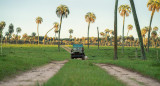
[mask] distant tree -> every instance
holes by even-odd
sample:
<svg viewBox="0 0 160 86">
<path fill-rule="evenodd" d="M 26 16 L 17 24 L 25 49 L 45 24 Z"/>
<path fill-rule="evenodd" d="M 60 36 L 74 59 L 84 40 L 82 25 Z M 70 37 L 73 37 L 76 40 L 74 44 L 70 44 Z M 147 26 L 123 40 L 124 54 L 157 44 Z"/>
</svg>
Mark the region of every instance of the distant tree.
<svg viewBox="0 0 160 86">
<path fill-rule="evenodd" d="M 34 41 L 35 44 L 35 39 L 36 33 L 34 32 L 33 31 L 31 35 Z"/>
<path fill-rule="evenodd" d="M 98 44 L 98 50 L 99 48 L 99 40 L 100 42 L 99 37 L 99 28 L 97 26 L 97 36 L 98 40 L 97 38 Z"/>
<path fill-rule="evenodd" d="M 105 44 L 106 47 L 106 41 L 108 44 L 109 37 L 109 33 L 110 31 L 107 27 L 105 30 L 105 41 L 106 39 Z"/>
<path fill-rule="evenodd" d="M 9 31 L 9 39 L 10 39 L 12 34 L 14 31 L 14 27 L 12 23 L 9 25 L 8 33 Z"/>
<path fill-rule="evenodd" d="M 0 22 L 0 27 L 1 39 L 1 56 L 2 54 L 2 42 L 3 36 L 2 33 L 3 35 L 3 30 L 6 25 L 7 24 L 3 21 Z"/>
<path fill-rule="evenodd" d="M 24 33 L 22 39 L 23 37 L 24 43 L 24 45 L 26 41 L 28 36 L 27 33 Z"/>
<path fill-rule="evenodd" d="M 73 29 L 69 29 L 69 33 L 70 33 L 69 39 L 71 39 L 72 35 L 71 34 L 73 33 Z"/>
<path fill-rule="evenodd" d="M 157 32 L 156 31 L 152 31 L 151 35 L 152 41 L 152 46 L 153 44 L 156 48 L 156 40 L 158 37 L 157 36 Z"/>
<path fill-rule="evenodd" d="M 141 33 L 143 38 L 143 42 L 145 47 L 145 49 L 147 45 L 145 36 L 146 36 L 147 31 L 146 27 L 145 27 L 141 29 Z"/>
<path fill-rule="evenodd" d="M 96 19 L 96 17 L 94 13 L 90 12 L 89 12 L 85 15 L 85 19 L 87 23 L 88 21 L 88 50 L 89 48 L 89 33 L 90 23 L 94 23 Z"/>
<path fill-rule="evenodd" d="M 23 30 L 19 27 L 18 26 L 16 30 L 17 33 L 16 38 L 18 42 L 18 33 L 19 33 Z M 17 43 L 17 42 L 16 41 L 16 43 Z"/>
<path fill-rule="evenodd" d="M 47 36 L 48 33 L 52 30 L 53 30 L 53 27 L 54 29 L 56 25 L 54 25 L 58 23 L 53 23 L 54 26 L 45 34 L 44 38 L 44 42 L 43 42 L 45 45 L 45 40 Z"/>
<path fill-rule="evenodd" d="M 111 32 L 109 32 L 111 36 L 110 37 L 110 45 L 112 46 L 113 35 L 114 33 L 113 32 L 115 31 L 111 30 L 109 31 Z"/>
<path fill-rule="evenodd" d="M 158 31 L 159 28 L 156 26 L 153 28 L 153 31 Z"/>
<path fill-rule="evenodd" d="M 131 13 L 131 9 L 129 5 L 121 5 L 119 8 L 119 12 L 120 14 L 123 18 L 123 23 L 122 36 L 122 53 L 124 53 L 124 31 L 125 19 L 125 15 L 126 17 L 130 15 L 128 14 Z"/>
<path fill-rule="evenodd" d="M 5 35 L 7 38 L 7 42 L 9 38 L 9 32 L 6 32 Z"/>
<path fill-rule="evenodd" d="M 57 7 L 56 12 L 57 16 L 60 17 L 60 24 L 59 28 L 58 41 L 58 48 L 60 52 L 60 34 L 62 21 L 63 20 L 61 19 L 66 17 L 67 18 L 70 12 L 68 7 L 65 5 L 61 5 Z"/>
<path fill-rule="evenodd" d="M 100 32 L 100 34 L 103 38 L 105 35 L 105 33 L 104 32 Z"/>
<path fill-rule="evenodd" d="M 36 36 L 36 33 L 34 32 L 32 32 L 31 36 L 34 37 Z"/>
<path fill-rule="evenodd" d="M 37 28 L 38 40 L 38 46 L 39 44 L 39 23 L 40 25 L 43 21 L 44 20 L 40 17 L 38 17 L 36 18 Z"/>
<path fill-rule="evenodd" d="M 157 36 L 157 32 L 156 31 L 152 31 L 151 36 L 154 38 L 158 37 Z"/>
<path fill-rule="evenodd" d="M 55 34 L 55 38 L 56 38 L 56 34 L 57 34 L 59 30 L 58 31 L 59 26 L 59 23 L 58 22 L 54 22 L 54 26 L 55 30 L 54 29 Z"/>
<path fill-rule="evenodd" d="M 149 9 L 149 11 L 152 11 L 150 21 L 149 28 L 151 28 L 152 21 L 155 11 L 159 12 L 160 6 L 160 0 L 149 0 L 147 4 L 147 6 Z M 148 39 L 147 52 L 149 52 L 149 48 L 150 44 L 149 40 L 150 38 L 150 31 L 149 29 L 148 35 Z"/>
<path fill-rule="evenodd" d="M 127 35 L 128 36 L 129 31 L 133 29 L 133 25 L 129 24 L 128 26 L 128 30 Z"/>
<path fill-rule="evenodd" d="M 103 38 L 104 40 L 105 34 L 104 32 L 100 32 L 101 37 L 102 35 L 101 41 L 104 41 Z M 102 43 L 104 42 L 100 42 Z"/>
</svg>

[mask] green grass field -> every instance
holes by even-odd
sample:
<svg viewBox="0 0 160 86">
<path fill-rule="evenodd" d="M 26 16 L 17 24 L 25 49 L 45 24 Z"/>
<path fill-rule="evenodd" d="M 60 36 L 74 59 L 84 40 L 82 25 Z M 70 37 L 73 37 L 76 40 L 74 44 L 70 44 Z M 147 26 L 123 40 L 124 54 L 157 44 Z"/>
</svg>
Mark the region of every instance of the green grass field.
<svg viewBox="0 0 160 86">
<path fill-rule="evenodd" d="M 49 63 L 50 61 L 59 60 L 57 61 L 62 60 L 69 59 L 69 53 L 67 52 L 63 49 L 61 49 L 61 52 L 58 52 L 57 46 L 48 46 L 40 45 L 42 46 L 32 45 L 3 45 L 3 56 L 0 56 L 0 80 L 4 79 L 6 77 L 11 76 L 30 69 L 34 67 L 40 66 Z"/>
<path fill-rule="evenodd" d="M 98 49 L 97 51 L 97 46 L 93 46 L 89 48 L 88 50 L 86 46 L 85 49 L 86 54 L 89 58 L 88 62 L 97 63 L 107 63 L 117 65 L 128 69 L 134 71 L 138 72 L 146 76 L 148 76 L 152 78 L 156 79 L 160 81 L 160 61 L 158 60 L 157 59 L 157 50 L 155 48 L 151 48 L 150 51 L 150 53 L 146 53 L 147 59 L 148 60 L 144 60 L 146 61 L 140 59 L 140 57 L 136 58 L 135 57 L 135 52 L 136 48 L 134 47 L 125 47 L 125 52 L 123 55 L 121 52 L 121 48 L 118 49 L 118 57 L 119 59 L 117 61 L 113 60 L 113 54 L 114 56 L 113 47 L 100 47 L 99 51 Z M 140 48 L 138 48 L 138 53 L 139 57 L 141 55 Z M 160 54 L 160 49 L 158 49 L 158 50 Z M 160 59 L 160 56 L 159 57 Z"/>
<path fill-rule="evenodd" d="M 93 63 L 104 63 L 117 65 L 128 69 L 134 71 L 138 72 L 146 76 L 147 76 L 151 77 L 160 81 L 160 62 L 157 58 L 157 53 L 155 48 L 150 48 L 150 53 L 146 53 L 147 57 L 147 60 L 141 60 L 140 57 L 136 58 L 135 57 L 135 47 L 125 47 L 125 53 L 121 55 L 121 48 L 118 49 L 118 55 L 119 59 L 115 61 L 114 59 L 113 61 L 113 47 L 100 47 L 99 51 L 96 46 L 91 46 L 89 50 L 85 45 L 85 53 L 89 58 L 90 59 L 84 61 L 80 60 L 71 60 L 66 64 L 62 68 L 58 73 L 47 82 L 46 81 L 45 86 L 98 86 L 123 86 L 125 85 L 121 82 L 115 79 L 115 77 L 108 75 L 105 70 L 102 69 L 94 65 Z M 47 45 L 39 45 L 41 46 L 33 45 L 3 45 L 3 56 L 0 56 L 0 80 L 4 79 L 8 77 L 11 77 L 22 72 L 24 72 L 32 68 L 43 65 L 55 60 L 58 61 L 64 60 L 66 59 L 70 59 L 70 54 L 66 51 L 63 49 L 61 49 L 61 52 L 58 52 L 57 46 Z M 140 53 L 140 49 L 138 47 L 138 55 L 142 55 Z M 68 46 L 71 47 L 73 46 Z M 160 53 L 160 48 L 159 51 Z"/>
</svg>

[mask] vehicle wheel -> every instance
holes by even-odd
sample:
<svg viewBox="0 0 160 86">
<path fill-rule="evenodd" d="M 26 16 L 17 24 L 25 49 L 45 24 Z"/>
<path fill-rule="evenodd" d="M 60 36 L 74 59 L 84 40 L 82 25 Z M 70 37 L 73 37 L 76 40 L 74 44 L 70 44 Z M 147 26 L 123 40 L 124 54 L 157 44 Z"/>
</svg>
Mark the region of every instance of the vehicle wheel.
<svg viewBox="0 0 160 86">
<path fill-rule="evenodd" d="M 71 59 L 75 59 L 72 57 L 71 55 Z"/>
<path fill-rule="evenodd" d="M 83 55 L 82 60 L 85 60 L 85 56 L 84 57 Z"/>
</svg>

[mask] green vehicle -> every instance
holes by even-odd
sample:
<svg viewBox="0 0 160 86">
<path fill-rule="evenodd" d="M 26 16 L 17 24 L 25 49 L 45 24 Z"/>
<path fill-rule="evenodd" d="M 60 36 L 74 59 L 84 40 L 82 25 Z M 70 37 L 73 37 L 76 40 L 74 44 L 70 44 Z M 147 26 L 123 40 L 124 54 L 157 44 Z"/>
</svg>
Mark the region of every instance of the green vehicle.
<svg viewBox="0 0 160 86">
<path fill-rule="evenodd" d="M 71 51 L 71 59 L 80 58 L 83 60 L 85 60 L 85 57 L 83 44 L 73 44 L 73 49 Z"/>
</svg>

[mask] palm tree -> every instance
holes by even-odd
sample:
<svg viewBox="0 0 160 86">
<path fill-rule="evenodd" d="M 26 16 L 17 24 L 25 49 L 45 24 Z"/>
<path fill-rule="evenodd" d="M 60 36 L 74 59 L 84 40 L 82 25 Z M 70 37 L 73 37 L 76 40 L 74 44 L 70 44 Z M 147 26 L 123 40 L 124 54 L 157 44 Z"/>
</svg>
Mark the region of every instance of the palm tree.
<svg viewBox="0 0 160 86">
<path fill-rule="evenodd" d="M 153 42 L 156 48 L 156 44 L 157 32 L 156 31 L 152 31 L 151 36 Z M 153 44 L 152 43 L 152 45 L 153 45 Z"/>
<path fill-rule="evenodd" d="M 102 40 L 100 41 L 105 41 L 103 40 L 105 36 L 105 33 L 104 32 L 100 32 L 101 37 L 102 35 Z M 102 43 L 103 42 L 101 42 L 101 43 Z M 104 42 L 104 43 L 105 43 L 106 42 Z"/>
<path fill-rule="evenodd" d="M 9 32 L 7 32 L 6 31 L 5 36 L 7 36 L 7 42 L 9 37 Z"/>
<path fill-rule="evenodd" d="M 63 20 L 61 19 L 66 17 L 67 18 L 70 12 L 68 7 L 65 5 L 61 5 L 57 7 L 56 12 L 57 16 L 60 17 L 60 24 L 58 38 L 58 48 L 60 52 L 60 34 L 62 21 Z"/>
<path fill-rule="evenodd" d="M 154 38 L 158 37 L 157 36 L 157 32 L 156 31 L 152 31 L 151 36 Z"/>
<path fill-rule="evenodd" d="M 25 41 L 26 41 L 28 36 L 27 33 L 24 33 L 22 39 L 23 37 L 24 43 L 25 45 Z"/>
<path fill-rule="evenodd" d="M 128 14 L 131 13 L 131 9 L 129 5 L 121 5 L 119 8 L 119 12 L 120 14 L 123 18 L 123 23 L 122 36 L 122 53 L 124 53 L 124 29 L 125 19 L 125 15 L 126 17 L 130 15 Z"/>
<path fill-rule="evenodd" d="M 111 36 L 110 39 L 110 45 L 112 46 L 113 35 L 113 33 L 114 35 L 113 30 L 109 30 L 111 31 L 109 32 Z"/>
<path fill-rule="evenodd" d="M 106 40 L 108 43 L 108 38 L 110 30 L 109 29 L 105 29 L 105 34 Z M 106 43 L 105 44 L 106 46 Z"/>
<path fill-rule="evenodd" d="M 40 17 L 37 17 L 36 19 L 37 27 L 38 39 L 38 46 L 39 44 L 39 23 L 40 25 L 43 21 L 44 20 Z"/>
<path fill-rule="evenodd" d="M 100 32 L 100 34 L 103 38 L 105 35 L 105 33 L 104 32 Z"/>
<path fill-rule="evenodd" d="M 141 49 L 142 59 L 145 60 L 146 58 L 146 57 L 143 45 L 143 41 L 141 33 L 138 19 L 135 7 L 134 2 L 133 0 L 130 0 L 130 2 L 132 10 L 133 15 L 136 28 L 138 36 Z"/>
<path fill-rule="evenodd" d="M 117 14 L 118 4 L 118 0 L 116 0 L 115 3 L 114 17 L 114 59 L 117 60 L 118 59 L 117 52 Z"/>
<path fill-rule="evenodd" d="M 3 35 L 3 30 L 6 25 L 7 24 L 3 21 L 0 22 L 0 26 L 1 38 L 1 56 L 2 54 L 2 40 L 3 36 L 2 33 Z"/>
<path fill-rule="evenodd" d="M 71 39 L 72 35 L 71 34 L 73 33 L 73 29 L 69 29 L 69 33 L 70 33 L 69 39 Z"/>
<path fill-rule="evenodd" d="M 156 26 L 153 28 L 153 31 L 158 31 L 159 28 Z"/>
<path fill-rule="evenodd" d="M 19 27 L 17 27 L 16 31 L 17 33 L 16 38 L 18 41 L 18 33 L 19 33 L 23 30 Z M 17 42 L 16 41 L 16 43 L 17 43 Z"/>
<path fill-rule="evenodd" d="M 57 32 L 58 34 L 59 23 L 58 22 L 54 22 L 54 26 L 55 30 L 54 29 L 55 35 L 55 39 L 56 37 Z"/>
<path fill-rule="evenodd" d="M 98 40 L 97 38 L 98 44 L 98 50 L 99 48 L 99 40 L 100 42 L 99 37 L 99 28 L 97 26 L 97 32 L 98 36 L 97 34 L 98 38 L 97 36 Z"/>
<path fill-rule="evenodd" d="M 133 25 L 129 24 L 128 26 L 128 30 L 127 35 L 128 36 L 129 31 L 133 29 Z"/>
<path fill-rule="evenodd" d="M 32 32 L 31 36 L 34 37 L 36 36 L 36 33 L 34 32 Z"/>
<path fill-rule="evenodd" d="M 160 0 L 149 0 L 147 4 L 147 6 L 149 9 L 149 11 L 152 11 L 150 21 L 149 28 L 151 28 L 152 21 L 155 11 L 159 12 L 160 6 Z M 147 52 L 149 52 L 149 48 L 150 44 L 149 40 L 150 38 L 150 30 L 148 33 L 148 39 Z"/>
<path fill-rule="evenodd" d="M 87 23 L 88 21 L 88 50 L 89 48 L 89 33 L 90 23 L 94 23 L 96 19 L 96 17 L 94 13 L 89 12 L 85 15 L 85 19 Z"/>
<path fill-rule="evenodd" d="M 31 36 L 33 37 L 34 42 L 35 44 L 35 39 L 36 33 L 34 32 L 32 32 Z"/>
<path fill-rule="evenodd" d="M 147 28 L 145 26 L 141 31 L 142 36 L 143 38 L 143 42 L 146 49 L 147 42 L 146 44 L 146 38 L 145 37 L 147 32 Z"/>
<path fill-rule="evenodd" d="M 14 31 L 14 27 L 12 23 L 9 25 L 8 33 L 9 31 L 9 39 L 10 39 L 12 34 Z"/>
<path fill-rule="evenodd" d="M 44 42 L 45 44 L 45 40 L 46 38 L 48 33 L 52 30 L 54 29 L 52 28 L 57 28 L 57 24 L 60 25 L 57 23 L 56 22 L 52 24 L 55 25 L 45 34 L 44 38 Z"/>
</svg>

